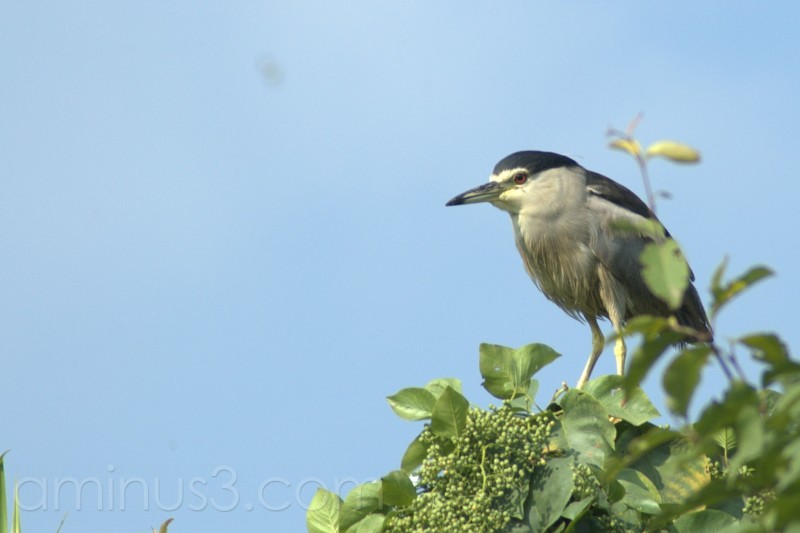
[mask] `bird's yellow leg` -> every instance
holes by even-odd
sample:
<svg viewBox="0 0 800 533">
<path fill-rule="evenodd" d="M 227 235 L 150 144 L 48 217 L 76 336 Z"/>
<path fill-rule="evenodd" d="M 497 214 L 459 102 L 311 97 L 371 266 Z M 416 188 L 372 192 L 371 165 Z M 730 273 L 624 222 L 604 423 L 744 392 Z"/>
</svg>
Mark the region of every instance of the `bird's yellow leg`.
<svg viewBox="0 0 800 533">
<path fill-rule="evenodd" d="M 604 337 L 598 325 L 596 318 L 587 316 L 586 318 L 592 333 L 592 351 L 587 361 L 583 371 L 576 385 L 576 388 L 582 388 L 589 378 L 597 361 L 601 355 L 604 345 Z"/>
<path fill-rule="evenodd" d="M 616 363 L 617 374 L 621 376 L 624 375 L 625 362 L 626 358 L 626 345 L 623 338 L 621 336 L 617 338 L 614 351 L 615 355 Z M 617 330 L 618 335 L 620 330 Z"/>
<path fill-rule="evenodd" d="M 608 314 L 608 317 L 614 328 L 617 334 L 620 335 L 623 327 L 626 307 L 625 288 L 603 265 L 598 267 L 598 277 L 600 281 L 600 296 Z M 626 356 L 626 346 L 623 338 L 619 336 L 616 341 L 614 350 L 616 362 L 617 374 L 623 376 Z"/>
</svg>

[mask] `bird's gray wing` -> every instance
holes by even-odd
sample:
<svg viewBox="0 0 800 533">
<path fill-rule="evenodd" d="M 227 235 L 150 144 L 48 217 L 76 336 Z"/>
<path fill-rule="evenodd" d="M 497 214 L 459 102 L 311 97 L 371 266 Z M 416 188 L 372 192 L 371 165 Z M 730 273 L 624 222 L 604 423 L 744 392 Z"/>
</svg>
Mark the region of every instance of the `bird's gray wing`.
<svg viewBox="0 0 800 533">
<path fill-rule="evenodd" d="M 598 233 L 591 246 L 594 254 L 607 270 L 628 289 L 629 294 L 636 294 L 645 298 L 635 307 L 652 314 L 664 314 L 658 310 L 666 310 L 663 303 L 654 296 L 646 285 L 641 273 L 642 268 L 639 258 L 645 245 L 653 241 L 651 237 L 617 229 L 613 221 L 622 219 L 634 222 L 648 220 L 659 222 L 652 210 L 637 196 L 627 188 L 602 175 L 587 170 L 586 177 L 588 196 L 587 205 L 598 227 Z M 682 308 L 678 312 L 679 321 L 701 331 L 710 331 L 704 310 L 694 287 L 690 282 Z M 689 275 L 691 282 L 695 280 L 693 272 L 689 268 Z M 670 237 L 669 233 L 664 227 L 664 235 Z"/>
<path fill-rule="evenodd" d="M 671 237 L 669 231 L 663 226 L 650 208 L 634 193 L 624 186 L 601 174 L 586 170 L 586 176 L 587 190 L 590 196 L 590 203 L 593 197 L 601 201 L 599 210 L 605 214 L 603 226 L 605 231 L 615 234 L 620 233 L 613 229 L 613 220 L 625 219 L 633 221 L 644 219 L 657 222 L 663 229 L 665 237 Z M 642 236 L 642 246 L 653 239 Z M 690 269 L 690 280 L 695 281 L 694 273 Z M 606 202 L 612 206 L 601 206 Z M 638 254 L 636 258 L 638 264 Z"/>
<path fill-rule="evenodd" d="M 590 242 L 590 248 L 597 259 L 614 278 L 624 286 L 629 294 L 650 294 L 642 276 L 642 267 L 639 259 L 645 244 L 652 242 L 652 238 L 632 230 L 619 227 L 619 222 L 626 221 L 635 224 L 657 219 L 650 209 L 633 192 L 600 174 L 587 171 L 586 179 L 587 187 L 587 208 L 592 220 L 592 226 L 597 229 Z"/>
<path fill-rule="evenodd" d="M 590 171 L 586 171 L 586 181 L 589 194 L 596 196 L 617 206 L 622 209 L 646 219 L 657 220 L 656 216 L 648 206 L 634 193 L 622 185 L 598 173 Z"/>
</svg>

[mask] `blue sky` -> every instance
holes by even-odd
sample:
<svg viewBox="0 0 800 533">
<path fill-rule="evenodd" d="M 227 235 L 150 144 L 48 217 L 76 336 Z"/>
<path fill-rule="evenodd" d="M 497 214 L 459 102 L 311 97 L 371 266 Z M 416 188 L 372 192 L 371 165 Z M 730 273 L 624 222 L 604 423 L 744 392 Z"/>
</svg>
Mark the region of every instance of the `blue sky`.
<svg viewBox="0 0 800 533">
<path fill-rule="evenodd" d="M 605 131 L 645 112 L 638 134 L 645 143 L 669 137 L 697 146 L 705 160 L 696 167 L 654 162 L 650 169 L 655 186 L 673 194 L 659 205 L 659 215 L 686 250 L 706 302 L 711 273 L 726 255 L 733 275 L 755 264 L 769 264 L 778 274 L 736 302 L 717 324 L 718 339 L 764 330 L 779 331 L 793 348 L 799 341 L 793 304 L 797 299 L 797 148 L 800 6 L 788 1 L 762 6 L 750 2 L 586 3 L 567 5 L 523 1 L 498 3 L 324 2 L 52 2 L 6 3 L 0 8 L 0 401 L 4 409 L 0 450 L 8 449 L 7 476 L 23 479 L 24 528 L 53 532 L 66 511 L 65 531 L 143 531 L 175 516 L 171 531 L 302 531 L 306 506 L 317 486 L 346 489 L 396 468 L 406 445 L 421 427 L 395 418 L 383 397 L 437 377 L 460 377 L 472 402 L 487 405 L 477 368 L 478 344 L 488 342 L 514 346 L 543 341 L 565 355 L 540 374 L 543 392 L 576 380 L 590 348 L 590 331 L 546 301 L 529 281 L 517 256 L 507 215 L 488 206 L 444 208 L 447 199 L 485 181 L 497 160 L 518 149 L 556 150 L 643 193 L 633 160 L 606 148 Z M 724 384 L 718 367 L 708 366 L 694 409 L 715 396 Z M 664 405 L 657 375 L 644 384 L 659 405 Z M 614 372 L 609 348 L 595 374 Z M 757 380 L 758 368 L 742 357 L 748 375 Z M 85 487 L 78 506 L 75 483 Z"/>
</svg>

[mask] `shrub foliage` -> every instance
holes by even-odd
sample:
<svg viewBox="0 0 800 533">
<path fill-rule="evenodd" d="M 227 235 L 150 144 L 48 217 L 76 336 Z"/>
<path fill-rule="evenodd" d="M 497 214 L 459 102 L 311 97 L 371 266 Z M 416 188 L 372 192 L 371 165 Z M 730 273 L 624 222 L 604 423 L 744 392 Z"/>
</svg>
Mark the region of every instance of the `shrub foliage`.
<svg viewBox="0 0 800 533">
<path fill-rule="evenodd" d="M 420 435 L 410 444 L 396 471 L 352 490 L 343 501 L 336 494 L 319 490 L 307 514 L 309 532 L 364 532 L 463 531 L 467 532 L 612 531 L 716 531 L 765 532 L 800 528 L 800 370 L 776 334 L 764 333 L 741 336 L 725 352 L 717 345 L 685 348 L 676 355 L 664 374 L 663 383 L 672 415 L 685 421 L 688 405 L 707 359 L 718 357 L 732 375 L 720 399 L 705 406 L 697 420 L 676 430 L 651 423 L 659 414 L 632 376 L 602 376 L 590 381 L 582 390 L 561 388 L 543 410 L 533 401 L 539 388 L 534 373 L 559 356 L 550 348 L 539 343 L 515 349 L 485 344 L 480 346 L 480 365 L 484 386 L 500 403 L 483 410 L 468 403 L 457 380 L 435 380 L 422 387 L 404 389 L 387 398 L 391 407 L 403 419 L 425 421 Z M 631 357 L 640 379 L 665 350 L 659 339 L 677 326 L 668 320 L 649 318 L 636 321 L 630 328 L 644 338 Z M 717 314 L 729 298 L 762 276 L 751 271 L 725 285 L 715 285 L 713 313 Z M 743 349 L 763 364 L 763 375 L 757 385 L 738 374 L 736 358 Z"/>
</svg>

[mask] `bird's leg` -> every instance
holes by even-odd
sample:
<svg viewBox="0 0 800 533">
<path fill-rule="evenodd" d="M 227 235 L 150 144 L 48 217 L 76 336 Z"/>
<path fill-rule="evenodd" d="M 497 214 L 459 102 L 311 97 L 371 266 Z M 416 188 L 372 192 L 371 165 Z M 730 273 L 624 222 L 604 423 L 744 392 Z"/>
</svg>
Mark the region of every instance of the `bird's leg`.
<svg viewBox="0 0 800 533">
<path fill-rule="evenodd" d="M 604 345 L 604 337 L 599 327 L 595 317 L 586 316 L 587 322 L 588 322 L 592 332 L 592 351 L 587 361 L 583 371 L 575 388 L 581 389 L 588 380 L 592 372 L 594 367 L 602 352 Z"/>
<path fill-rule="evenodd" d="M 622 336 L 623 325 L 623 321 L 620 313 L 616 311 L 619 308 L 614 307 L 609 314 L 610 321 L 611 321 L 615 331 L 618 336 L 615 343 L 614 353 L 615 355 L 617 375 L 624 376 L 625 362 L 627 350 L 625 342 Z"/>
<path fill-rule="evenodd" d="M 615 328 L 619 336 L 616 341 L 614 352 L 615 354 L 617 374 L 621 376 L 624 375 L 625 362 L 626 356 L 626 345 L 622 336 L 621 335 L 621 331 L 619 328 Z"/>
<path fill-rule="evenodd" d="M 623 328 L 626 305 L 626 289 L 605 267 L 601 266 L 598 269 L 598 277 L 600 281 L 600 297 L 606 309 L 607 315 L 613 326 L 618 336 L 615 345 L 615 354 L 617 374 L 623 376 L 626 356 L 626 346 L 621 334 Z"/>
<path fill-rule="evenodd" d="M 612 320 L 616 332 L 618 336 L 616 341 L 614 350 L 616 362 L 617 374 L 620 376 L 624 376 L 626 353 L 627 349 L 624 339 L 621 334 L 622 330 L 621 324 L 615 320 Z M 619 404 L 624 407 L 627 402 L 627 397 L 623 396 Z"/>
</svg>

